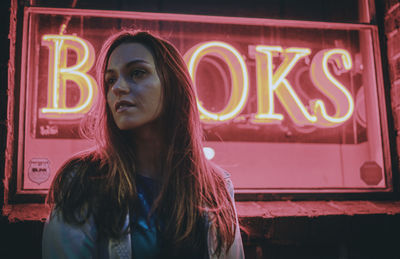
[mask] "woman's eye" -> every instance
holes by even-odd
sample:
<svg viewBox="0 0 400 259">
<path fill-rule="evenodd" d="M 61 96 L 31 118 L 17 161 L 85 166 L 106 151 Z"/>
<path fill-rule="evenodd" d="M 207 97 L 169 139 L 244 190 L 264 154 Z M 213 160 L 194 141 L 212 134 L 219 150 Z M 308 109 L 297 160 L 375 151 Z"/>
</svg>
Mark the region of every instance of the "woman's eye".
<svg viewBox="0 0 400 259">
<path fill-rule="evenodd" d="M 144 76 L 146 72 L 147 71 L 141 70 L 134 70 L 133 72 L 132 70 L 131 77 L 134 78 L 140 78 Z"/>
<path fill-rule="evenodd" d="M 106 79 L 106 84 L 109 86 L 113 85 L 117 80 L 115 79 L 117 78 L 110 78 Z"/>
</svg>

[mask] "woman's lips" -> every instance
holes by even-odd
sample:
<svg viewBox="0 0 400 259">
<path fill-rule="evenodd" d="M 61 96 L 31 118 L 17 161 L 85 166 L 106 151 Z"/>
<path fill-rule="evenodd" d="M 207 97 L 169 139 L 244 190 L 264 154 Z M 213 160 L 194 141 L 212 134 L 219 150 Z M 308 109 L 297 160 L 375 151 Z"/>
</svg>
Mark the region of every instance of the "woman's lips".
<svg viewBox="0 0 400 259">
<path fill-rule="evenodd" d="M 115 108 L 116 112 L 118 113 L 128 110 L 130 108 L 136 107 L 135 106 L 135 104 L 133 102 L 125 100 L 121 100 L 117 102 L 116 101 Z"/>
<path fill-rule="evenodd" d="M 131 108 L 133 108 L 136 106 L 132 105 L 122 105 L 115 111 L 118 113 L 120 113 L 126 111 Z"/>
</svg>

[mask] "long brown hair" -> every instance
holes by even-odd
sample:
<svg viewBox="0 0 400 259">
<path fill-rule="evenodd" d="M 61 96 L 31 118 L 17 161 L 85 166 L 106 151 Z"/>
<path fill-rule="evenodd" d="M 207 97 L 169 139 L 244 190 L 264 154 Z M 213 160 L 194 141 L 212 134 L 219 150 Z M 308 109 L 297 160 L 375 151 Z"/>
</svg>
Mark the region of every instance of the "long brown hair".
<svg viewBox="0 0 400 259">
<path fill-rule="evenodd" d="M 217 243 L 215 252 L 219 255 L 224 249 L 228 250 L 233 242 L 236 229 L 234 208 L 223 176 L 204 156 L 202 145 L 203 136 L 193 86 L 185 63 L 176 48 L 168 42 L 147 32 L 124 31 L 110 37 L 103 46 L 97 63 L 98 81 L 100 88 L 97 108 L 89 114 L 91 127 L 85 131 L 96 140 L 97 148 L 93 151 L 70 160 L 60 169 L 49 192 L 48 202 L 61 210 L 66 221 L 81 224 L 92 214 L 101 234 L 113 238 L 119 238 L 129 207 L 137 201 L 135 161 L 135 155 L 132 148 L 128 145 L 126 132 L 119 130 L 115 124 L 110 110 L 106 102 L 107 90 L 104 81 L 104 72 L 113 49 L 124 43 L 134 42 L 143 44 L 151 50 L 163 88 L 163 101 L 161 118 L 167 149 L 163 164 L 163 176 L 161 190 L 153 205 L 152 210 L 159 218 L 168 219 L 163 222 L 162 235 L 168 242 L 173 254 L 177 254 L 186 249 L 206 249 L 206 244 L 204 218 L 206 214 L 217 232 Z M 71 177 L 71 171 L 76 172 Z"/>
</svg>

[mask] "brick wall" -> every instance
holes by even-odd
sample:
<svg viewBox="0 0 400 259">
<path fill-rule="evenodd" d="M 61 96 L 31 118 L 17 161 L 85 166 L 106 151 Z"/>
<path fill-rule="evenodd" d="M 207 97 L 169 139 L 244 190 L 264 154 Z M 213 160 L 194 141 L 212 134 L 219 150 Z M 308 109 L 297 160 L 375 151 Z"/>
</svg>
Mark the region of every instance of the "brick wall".
<svg viewBox="0 0 400 259">
<path fill-rule="evenodd" d="M 387 41 L 387 53 L 389 68 L 389 72 L 391 92 L 391 103 L 394 120 L 394 124 L 397 143 L 397 150 L 400 150 L 400 83 L 400 2 L 397 0 L 385 0 L 385 33 Z"/>
</svg>

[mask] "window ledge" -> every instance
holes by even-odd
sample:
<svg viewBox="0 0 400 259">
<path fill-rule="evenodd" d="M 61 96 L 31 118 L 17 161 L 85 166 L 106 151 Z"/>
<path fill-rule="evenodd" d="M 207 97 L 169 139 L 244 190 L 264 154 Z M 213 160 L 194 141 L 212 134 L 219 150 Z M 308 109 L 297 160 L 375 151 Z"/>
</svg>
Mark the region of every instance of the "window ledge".
<svg viewBox="0 0 400 259">
<path fill-rule="evenodd" d="M 327 245 L 340 244 L 349 240 L 352 242 L 355 240 L 366 241 L 374 237 L 387 236 L 397 236 L 400 229 L 400 201 L 267 201 L 261 202 L 250 201 L 246 202 L 236 202 L 237 209 L 242 237 L 245 244 L 258 244 L 262 243 L 277 244 L 312 244 Z"/>
<path fill-rule="evenodd" d="M 312 218 L 324 216 L 345 215 L 351 216 L 356 215 L 374 215 L 378 214 L 393 215 L 400 214 L 400 201 L 258 201 L 236 202 L 237 211 L 239 218 L 244 219 L 257 218 L 268 219 L 292 217 L 307 217 Z M 27 220 L 37 220 L 44 221 L 49 213 L 49 208 L 42 204 L 18 204 L 14 205 L 8 204 L 3 207 L 3 215 L 8 216 L 10 221 Z"/>
<path fill-rule="evenodd" d="M 262 201 L 258 202 L 252 201 L 246 202 L 236 202 L 237 211 L 240 218 L 248 218 L 255 217 L 268 218 L 293 217 L 314 217 L 334 215 L 348 215 L 379 214 L 384 214 L 391 215 L 400 214 L 400 201 Z"/>
<path fill-rule="evenodd" d="M 8 204 L 3 206 L 3 215 L 8 217 L 9 222 L 26 221 L 40 221 L 44 222 L 49 214 L 50 210 L 50 208 L 49 207 L 44 205 L 45 204 Z"/>
</svg>

